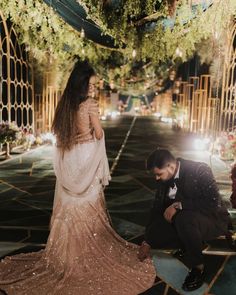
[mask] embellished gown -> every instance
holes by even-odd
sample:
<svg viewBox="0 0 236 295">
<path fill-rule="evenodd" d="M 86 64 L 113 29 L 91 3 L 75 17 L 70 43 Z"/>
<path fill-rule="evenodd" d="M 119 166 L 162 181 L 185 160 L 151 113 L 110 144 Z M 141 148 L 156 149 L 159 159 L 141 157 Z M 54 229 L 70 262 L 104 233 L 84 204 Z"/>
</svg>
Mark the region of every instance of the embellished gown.
<svg viewBox="0 0 236 295">
<path fill-rule="evenodd" d="M 78 113 L 78 126 L 78 133 L 75 137 L 75 145 L 71 150 L 62 154 L 60 148 L 55 147 L 54 158 L 54 168 L 57 179 L 50 232 L 47 243 L 46 248 L 37 252 L 16 255 L 7 257 L 0 262 L 0 288 L 6 291 L 8 295 L 113 295 L 136 295 L 151 287 L 155 278 L 155 270 L 150 258 L 141 263 L 137 258 L 138 246 L 124 240 L 111 228 L 105 208 L 103 189 L 110 179 L 109 170 L 104 141 L 104 137 L 100 140 L 95 140 L 90 120 L 90 114 L 98 113 L 97 101 L 89 99 L 80 105 Z"/>
</svg>

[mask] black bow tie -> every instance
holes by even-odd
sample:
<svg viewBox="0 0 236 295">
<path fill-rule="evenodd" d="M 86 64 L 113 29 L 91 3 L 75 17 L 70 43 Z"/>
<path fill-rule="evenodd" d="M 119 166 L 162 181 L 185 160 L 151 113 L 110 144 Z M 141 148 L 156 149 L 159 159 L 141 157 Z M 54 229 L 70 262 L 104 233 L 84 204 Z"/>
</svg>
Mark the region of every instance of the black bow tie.
<svg viewBox="0 0 236 295">
<path fill-rule="evenodd" d="M 172 188 L 172 190 L 175 186 L 178 187 L 178 180 L 180 179 L 176 178 L 171 178 L 171 179 L 167 181 L 167 186 Z"/>
</svg>

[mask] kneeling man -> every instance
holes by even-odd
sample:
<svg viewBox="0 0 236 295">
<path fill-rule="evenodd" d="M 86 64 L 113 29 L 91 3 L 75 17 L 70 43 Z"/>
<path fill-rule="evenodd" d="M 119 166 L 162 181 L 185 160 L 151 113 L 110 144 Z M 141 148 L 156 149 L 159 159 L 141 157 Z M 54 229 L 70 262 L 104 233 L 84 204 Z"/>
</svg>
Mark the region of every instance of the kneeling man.
<svg viewBox="0 0 236 295">
<path fill-rule="evenodd" d="M 164 248 L 168 247 L 181 248 L 178 254 L 184 251 L 186 261 L 190 270 L 183 284 L 182 288 L 186 291 L 191 291 L 197 289 L 203 284 L 204 270 L 204 264 L 202 250 L 204 241 L 210 240 L 220 235 L 226 234 L 230 219 L 227 211 L 222 202 L 215 179 L 211 170 L 207 164 L 174 157 L 168 150 L 162 149 L 158 149 L 151 153 L 147 160 L 147 169 L 153 173 L 157 181 L 157 189 L 155 201 L 150 216 L 150 221 L 146 228 L 145 239 L 141 245 L 138 255 L 139 259 L 142 260 L 149 256 L 150 248 Z"/>
</svg>

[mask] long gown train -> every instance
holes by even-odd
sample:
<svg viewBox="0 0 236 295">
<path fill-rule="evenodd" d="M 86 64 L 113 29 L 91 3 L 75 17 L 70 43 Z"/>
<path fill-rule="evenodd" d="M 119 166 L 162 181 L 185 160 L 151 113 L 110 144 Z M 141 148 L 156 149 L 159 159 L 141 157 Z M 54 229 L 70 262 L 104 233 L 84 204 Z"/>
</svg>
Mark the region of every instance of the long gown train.
<svg viewBox="0 0 236 295">
<path fill-rule="evenodd" d="M 50 234 L 45 249 L 38 252 L 23 254 L 7 257 L 0 262 L 0 287 L 10 295 L 101 295 L 136 295 L 151 287 L 155 277 L 154 267 L 150 259 L 140 262 L 137 258 L 138 246 L 123 240 L 111 227 L 105 209 L 103 187 L 108 183 L 109 177 L 108 165 L 106 156 L 104 139 L 98 141 L 75 145 L 71 151 L 62 155 L 59 149 L 55 149 L 54 168 L 57 179 Z"/>
</svg>

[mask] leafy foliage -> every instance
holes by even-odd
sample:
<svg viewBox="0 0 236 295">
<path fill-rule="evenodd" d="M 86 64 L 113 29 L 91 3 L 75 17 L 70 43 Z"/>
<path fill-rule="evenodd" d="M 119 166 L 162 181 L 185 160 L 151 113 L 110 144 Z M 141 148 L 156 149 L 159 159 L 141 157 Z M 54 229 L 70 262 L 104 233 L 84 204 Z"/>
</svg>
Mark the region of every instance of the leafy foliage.
<svg viewBox="0 0 236 295">
<path fill-rule="evenodd" d="M 0 125 L 0 144 L 11 143 L 16 141 L 18 132 L 19 134 L 19 130 L 18 128 L 14 122 L 8 123 L 10 122 L 2 122 Z"/>
<path fill-rule="evenodd" d="M 112 79 L 118 88 L 131 87 L 144 90 L 147 82 L 151 77 L 150 85 L 159 76 L 165 75 L 168 68 L 188 59 L 196 52 L 196 48 L 201 52 L 201 44 L 205 44 L 216 32 L 220 35 L 226 30 L 236 11 L 236 0 L 217 0 L 205 11 L 200 7 L 193 10 L 186 1 L 136 0 L 105 1 L 89 0 L 77 0 L 85 9 L 88 15 L 95 23 L 99 25 L 103 32 L 111 35 L 119 46 L 118 50 L 111 50 L 100 46 L 80 36 L 80 34 L 62 20 L 53 9 L 40 0 L 1 0 L 0 9 L 5 17 L 9 16 L 21 38 L 21 42 L 28 44 L 31 56 L 43 64 L 45 68 L 51 64 L 57 64 L 61 72 L 67 72 L 75 58 L 88 58 L 97 70 L 108 82 Z M 169 16 L 168 2 L 177 5 L 176 12 L 173 17 Z M 203 47 L 209 52 L 208 57 L 212 56 L 213 47 Z M 134 58 L 134 49 L 137 53 Z"/>
</svg>

